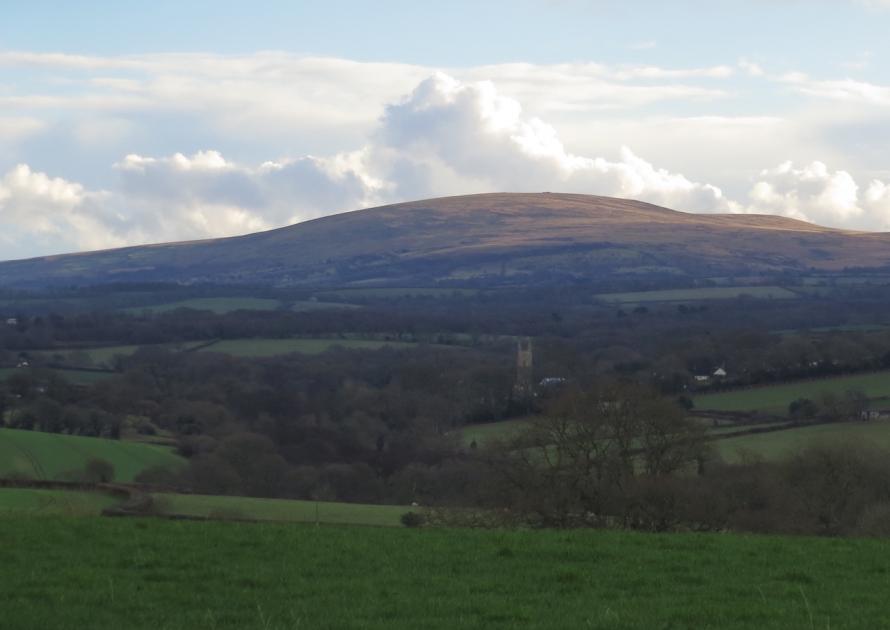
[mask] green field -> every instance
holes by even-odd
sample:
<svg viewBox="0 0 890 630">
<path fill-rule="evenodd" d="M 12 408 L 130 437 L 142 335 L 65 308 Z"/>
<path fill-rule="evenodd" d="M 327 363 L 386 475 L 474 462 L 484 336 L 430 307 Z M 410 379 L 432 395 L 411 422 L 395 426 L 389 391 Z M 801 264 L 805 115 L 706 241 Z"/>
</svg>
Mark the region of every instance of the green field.
<svg viewBox="0 0 890 630">
<path fill-rule="evenodd" d="M 412 508 L 397 506 L 357 504 L 223 496 L 191 495 L 162 493 L 153 495 L 155 508 L 162 513 L 206 517 L 268 521 L 315 522 L 317 517 L 321 523 L 384 526 L 401 526 L 400 517 Z"/>
<path fill-rule="evenodd" d="M 877 629 L 890 626 L 890 547 L 882 541 L 695 534 L 654 535 L 589 531 L 545 531 L 422 530 L 336 526 L 167 521 L 132 519 L 8 517 L 0 520 L 3 535 L 1 584 L 4 628 L 105 629 L 386 629 L 633 629 Z"/>
<path fill-rule="evenodd" d="M 100 458 L 111 463 L 115 470 L 115 481 L 130 482 L 140 471 L 153 466 L 172 468 L 183 465 L 184 460 L 165 447 L 148 444 L 96 438 L 0 428 L 0 477 L 20 476 L 44 480 L 64 480 L 69 472 L 82 471 L 90 458 Z"/>
<path fill-rule="evenodd" d="M 742 459 L 748 453 L 773 461 L 785 458 L 810 445 L 829 444 L 857 443 L 890 450 L 890 421 L 873 421 L 871 422 L 854 422 L 823 424 L 741 436 L 714 441 L 719 452 L 727 461 L 736 462 Z"/>
<path fill-rule="evenodd" d="M 81 368 L 85 365 L 93 367 L 112 367 L 114 358 L 118 356 L 124 357 L 133 355 L 137 351 L 143 348 L 149 348 L 166 349 L 172 351 L 183 351 L 207 343 L 207 341 L 189 341 L 191 342 L 161 344 L 104 346 L 88 348 L 71 348 L 51 350 L 42 350 L 28 351 L 29 355 L 40 356 L 50 360 L 59 358 L 67 364 L 77 365 Z"/>
<path fill-rule="evenodd" d="M 793 299 L 799 296 L 795 293 L 785 288 L 774 286 L 740 286 L 736 287 L 709 287 L 685 289 L 675 289 L 639 292 L 616 293 L 598 294 L 596 297 L 607 302 L 618 303 L 677 302 L 708 300 L 733 299 L 745 296 L 764 299 Z"/>
<path fill-rule="evenodd" d="M 337 347 L 348 349 L 375 350 L 385 347 L 395 348 L 399 349 L 413 347 L 417 345 L 409 342 L 346 339 L 287 338 L 283 339 L 258 338 L 253 339 L 241 339 L 223 340 L 208 346 L 200 351 L 223 353 L 238 357 L 267 357 L 292 353 L 319 354 Z"/>
<path fill-rule="evenodd" d="M 467 296 L 479 294 L 484 291 L 477 289 L 451 288 L 390 288 L 380 287 L 376 288 L 352 288 L 327 291 L 318 294 L 318 298 L 335 298 L 339 299 L 360 298 L 391 298 L 414 297 L 449 297 L 453 295 Z"/>
<path fill-rule="evenodd" d="M 800 381 L 768 386 L 761 386 L 745 389 L 696 396 L 694 400 L 695 408 L 701 410 L 726 411 L 760 411 L 777 414 L 787 414 L 789 403 L 801 398 L 808 398 L 818 403 L 820 396 L 827 391 L 841 396 L 850 389 L 862 389 L 869 398 L 881 398 L 890 396 L 890 371 L 862 374 L 823 379 Z"/>
<path fill-rule="evenodd" d="M 467 425 L 459 430 L 462 442 L 468 445 L 475 441 L 479 446 L 496 439 L 506 439 L 519 433 L 528 428 L 531 424 L 532 420 L 527 418 L 521 418 L 489 423 Z"/>
<path fill-rule="evenodd" d="M 96 516 L 100 514 L 102 510 L 121 501 L 111 495 L 95 492 L 21 488 L 0 488 L 0 517 L 12 515 L 33 515 Z"/>
<path fill-rule="evenodd" d="M 362 308 L 358 305 L 339 302 L 327 302 L 312 300 L 305 300 L 303 301 L 295 301 L 289 305 L 291 310 L 298 312 L 310 312 L 322 310 L 352 310 Z"/>
<path fill-rule="evenodd" d="M 275 310 L 281 306 L 281 301 L 276 299 L 244 297 L 211 297 L 207 298 L 195 298 L 161 304 L 136 307 L 124 309 L 128 312 L 139 314 L 147 311 L 155 313 L 162 313 L 180 309 L 206 310 L 218 314 L 223 314 L 240 310 Z"/>
</svg>

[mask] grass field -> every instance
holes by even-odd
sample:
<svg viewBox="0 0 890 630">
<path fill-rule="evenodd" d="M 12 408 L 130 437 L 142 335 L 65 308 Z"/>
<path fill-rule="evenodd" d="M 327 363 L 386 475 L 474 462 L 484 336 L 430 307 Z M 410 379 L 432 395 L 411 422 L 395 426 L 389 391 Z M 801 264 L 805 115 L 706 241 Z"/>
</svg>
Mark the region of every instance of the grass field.
<svg viewBox="0 0 890 630">
<path fill-rule="evenodd" d="M 759 456 L 766 460 L 778 460 L 789 456 L 807 446 L 819 444 L 859 443 L 890 450 L 890 422 L 882 421 L 823 424 L 789 429 L 772 432 L 747 435 L 723 439 L 714 442 L 723 458 L 731 462 L 739 461 L 747 453 Z"/>
<path fill-rule="evenodd" d="M 121 501 L 111 495 L 95 492 L 16 488 L 1 488 L 0 493 L 0 517 L 12 515 L 31 515 L 98 516 L 102 510 Z"/>
<path fill-rule="evenodd" d="M 210 297 L 208 298 L 195 298 L 160 304 L 135 307 L 124 309 L 128 312 L 139 314 L 147 311 L 157 313 L 162 313 L 184 308 L 198 310 L 207 310 L 217 314 L 222 314 L 242 310 L 274 310 L 280 307 L 282 303 L 276 299 L 244 297 Z"/>
<path fill-rule="evenodd" d="M 739 286 L 737 287 L 711 287 L 684 289 L 675 289 L 639 292 L 598 294 L 596 297 L 607 302 L 620 303 L 674 302 L 727 299 L 734 299 L 743 296 L 765 299 L 793 299 L 799 296 L 786 288 L 774 286 Z"/>
<path fill-rule="evenodd" d="M 208 342 L 204 341 L 191 341 L 180 343 L 155 344 L 144 346 L 132 345 L 105 346 L 90 348 L 62 349 L 52 350 L 28 351 L 30 355 L 42 356 L 51 359 L 59 356 L 67 364 L 77 365 L 82 368 L 85 364 L 91 367 L 112 367 L 113 359 L 118 356 L 130 356 L 142 348 L 156 348 L 167 349 L 171 351 L 183 351 Z M 77 362 L 82 358 L 83 364 Z"/>
<path fill-rule="evenodd" d="M 479 289 L 449 288 L 352 288 L 327 291 L 318 294 L 319 298 L 332 297 L 339 299 L 360 298 L 389 298 L 412 297 L 449 297 L 453 295 L 469 296 L 478 294 L 483 291 Z"/>
<path fill-rule="evenodd" d="M 696 409 L 719 411 L 762 411 L 777 414 L 786 414 L 790 403 L 797 399 L 808 398 L 817 402 L 823 393 L 828 392 L 840 395 L 851 389 L 862 389 L 869 398 L 880 398 L 890 396 L 890 371 L 853 375 L 831 378 L 793 382 L 696 396 L 694 402 Z"/>
<path fill-rule="evenodd" d="M 172 494 L 154 494 L 155 507 L 162 513 L 205 517 L 230 518 L 266 521 L 316 522 L 316 517 L 321 523 L 384 526 L 401 526 L 400 516 L 412 509 L 409 507 L 287 500 L 240 497 Z"/>
<path fill-rule="evenodd" d="M 105 629 L 378 629 L 610 629 L 855 629 L 888 627 L 890 615 L 886 594 L 890 588 L 890 546 L 881 541 L 689 534 L 659 535 L 588 531 L 421 530 L 300 525 L 183 522 L 131 519 L 8 517 L 0 521 L 3 537 L 0 579 L 4 628 Z"/>
<path fill-rule="evenodd" d="M 292 353 L 319 354 L 336 347 L 348 349 L 376 350 L 384 347 L 399 348 L 413 347 L 415 344 L 407 342 L 368 340 L 299 338 L 279 339 L 257 338 L 255 339 L 241 339 L 223 340 L 200 350 L 207 352 L 217 352 L 239 357 L 267 357 Z"/>
<path fill-rule="evenodd" d="M 310 312 L 322 310 L 352 310 L 362 308 L 358 305 L 339 302 L 328 302 L 309 300 L 295 302 L 289 304 L 290 309 L 297 312 Z"/>
<path fill-rule="evenodd" d="M 52 480 L 64 479 L 68 472 L 81 471 L 90 458 L 101 458 L 111 463 L 115 470 L 115 481 L 130 482 L 141 471 L 152 466 L 175 467 L 183 465 L 184 460 L 167 448 L 155 445 L 97 438 L 64 435 L 2 428 L 0 432 L 0 478 L 17 475 L 35 479 Z"/>
<path fill-rule="evenodd" d="M 529 427 L 531 423 L 531 419 L 525 418 L 520 418 L 496 422 L 467 425 L 459 430 L 460 435 L 463 442 L 468 445 L 475 441 L 479 446 L 496 439 L 506 439 L 521 432 Z"/>
</svg>

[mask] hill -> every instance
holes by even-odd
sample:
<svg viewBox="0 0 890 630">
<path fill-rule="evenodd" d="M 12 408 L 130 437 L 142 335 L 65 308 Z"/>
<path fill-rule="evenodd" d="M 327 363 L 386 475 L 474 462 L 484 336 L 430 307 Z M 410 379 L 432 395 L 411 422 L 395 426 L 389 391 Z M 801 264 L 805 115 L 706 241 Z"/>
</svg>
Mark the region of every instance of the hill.
<svg viewBox="0 0 890 630">
<path fill-rule="evenodd" d="M 114 481 L 129 482 L 141 471 L 156 466 L 171 468 L 183 465 L 185 461 L 166 447 L 148 444 L 106 439 L 0 428 L 0 478 L 13 476 L 47 480 L 67 480 L 73 473 L 82 472 L 90 459 L 97 458 L 107 461 L 114 466 Z"/>
<path fill-rule="evenodd" d="M 226 282 L 297 286 L 498 286 L 590 280 L 639 274 L 666 274 L 690 277 L 812 270 L 836 271 L 851 267 L 880 268 L 890 265 L 890 234 L 855 232 L 831 229 L 777 216 L 690 214 L 636 201 L 575 194 L 519 194 L 498 193 L 443 198 L 391 205 L 334 215 L 275 230 L 231 238 L 145 246 L 0 263 L 0 286 L 30 286 L 130 281 Z"/>
</svg>

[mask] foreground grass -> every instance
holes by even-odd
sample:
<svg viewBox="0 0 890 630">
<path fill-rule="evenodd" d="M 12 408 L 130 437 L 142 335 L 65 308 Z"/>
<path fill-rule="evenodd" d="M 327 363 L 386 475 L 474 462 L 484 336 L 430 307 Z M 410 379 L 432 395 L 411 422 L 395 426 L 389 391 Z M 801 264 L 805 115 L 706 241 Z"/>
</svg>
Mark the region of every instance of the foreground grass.
<svg viewBox="0 0 890 630">
<path fill-rule="evenodd" d="M 43 480 L 67 480 L 72 472 L 82 471 L 89 460 L 95 458 L 106 460 L 114 466 L 114 481 L 131 482 L 139 472 L 154 466 L 173 468 L 184 465 L 184 460 L 165 447 L 148 444 L 106 439 L 0 428 L 0 477 L 20 476 Z"/>
<path fill-rule="evenodd" d="M 191 516 L 268 521 L 315 522 L 317 518 L 320 523 L 385 526 L 401 526 L 400 516 L 412 508 L 399 506 L 339 503 L 223 496 L 170 494 L 159 493 L 153 495 L 156 510 L 164 514 L 175 514 Z"/>
<path fill-rule="evenodd" d="M 818 402 L 823 394 L 828 392 L 841 396 L 847 391 L 853 389 L 862 389 L 869 398 L 881 398 L 890 396 L 890 371 L 844 376 L 832 378 L 792 382 L 778 385 L 754 387 L 748 389 L 696 396 L 694 402 L 696 409 L 720 411 L 762 411 L 780 414 L 787 414 L 789 404 L 800 398 L 807 398 Z"/>
<path fill-rule="evenodd" d="M 4 542 L 0 550 L 0 600 L 4 628 L 124 628 L 401 629 L 503 628 L 700 629 L 878 628 L 890 625 L 890 604 L 885 597 L 890 585 L 890 546 L 878 541 L 711 535 L 654 535 L 585 531 L 460 531 L 82 518 L 0 519 Z"/>
</svg>

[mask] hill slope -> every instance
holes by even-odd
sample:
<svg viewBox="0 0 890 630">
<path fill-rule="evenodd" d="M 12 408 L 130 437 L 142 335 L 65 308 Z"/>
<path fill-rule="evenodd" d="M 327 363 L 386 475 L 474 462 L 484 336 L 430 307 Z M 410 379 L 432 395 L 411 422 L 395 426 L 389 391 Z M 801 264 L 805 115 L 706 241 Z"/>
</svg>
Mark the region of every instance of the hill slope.
<svg viewBox="0 0 890 630">
<path fill-rule="evenodd" d="M 859 233 L 825 228 L 777 216 L 689 214 L 635 201 L 583 195 L 498 193 L 444 198 L 392 205 L 335 215 L 271 231 L 231 238 L 146 246 L 0 263 L 0 285 L 13 286 L 131 281 L 233 282 L 284 285 L 343 285 L 416 286 L 462 284 L 497 285 L 593 279 L 616 274 L 665 273 L 699 276 L 790 270 L 840 270 L 847 267 L 877 268 L 890 265 L 890 234 Z"/>
<path fill-rule="evenodd" d="M 148 444 L 106 439 L 0 428 L 0 477 L 23 477 L 44 480 L 71 480 L 72 473 L 82 472 L 90 459 L 97 458 L 107 461 L 114 466 L 114 480 L 120 482 L 131 482 L 137 474 L 148 468 L 159 466 L 173 470 L 185 464 L 185 460 L 164 447 Z"/>
</svg>

